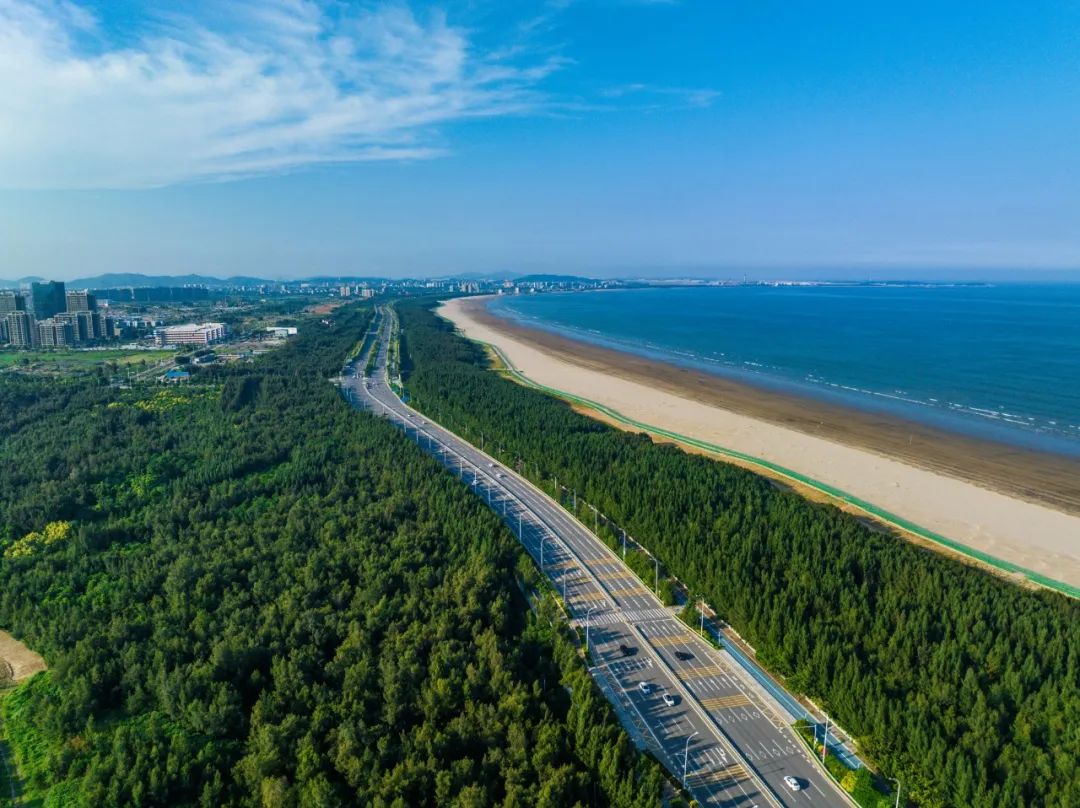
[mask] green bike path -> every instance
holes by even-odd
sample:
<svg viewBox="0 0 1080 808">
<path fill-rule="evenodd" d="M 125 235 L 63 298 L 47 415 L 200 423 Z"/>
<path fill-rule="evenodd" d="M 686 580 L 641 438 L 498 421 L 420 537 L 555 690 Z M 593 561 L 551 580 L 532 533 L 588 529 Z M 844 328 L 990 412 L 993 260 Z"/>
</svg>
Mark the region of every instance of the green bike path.
<svg viewBox="0 0 1080 808">
<path fill-rule="evenodd" d="M 1080 598 L 1080 588 L 1056 580 L 1008 561 L 1000 559 L 934 532 L 835 487 L 767 460 L 632 419 L 605 405 L 534 381 L 516 368 L 502 350 L 488 342 L 473 340 L 493 351 L 515 379 L 524 385 L 597 411 L 618 422 L 651 434 L 658 435 L 724 457 L 735 459 L 767 470 L 772 473 L 799 483 L 867 513 L 879 521 L 934 543 L 1006 573 L 1017 575 L 1046 588 L 1074 598 Z"/>
</svg>

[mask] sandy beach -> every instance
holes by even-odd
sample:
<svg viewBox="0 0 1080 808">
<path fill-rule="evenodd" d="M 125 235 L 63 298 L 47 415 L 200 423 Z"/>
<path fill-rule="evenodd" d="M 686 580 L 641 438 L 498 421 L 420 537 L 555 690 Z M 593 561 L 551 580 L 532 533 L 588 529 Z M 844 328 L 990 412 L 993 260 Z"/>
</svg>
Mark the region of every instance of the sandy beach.
<svg viewBox="0 0 1080 808">
<path fill-rule="evenodd" d="M 1080 587 L 1080 463 L 1070 458 L 1044 455 L 1000 444 L 975 440 L 921 425 L 764 390 L 709 374 L 584 343 L 496 317 L 486 309 L 483 297 L 450 300 L 438 310 L 467 337 L 497 345 L 517 369 L 536 382 L 603 404 L 630 418 L 769 461 L 842 490 L 955 541 L 1071 585 Z"/>
</svg>

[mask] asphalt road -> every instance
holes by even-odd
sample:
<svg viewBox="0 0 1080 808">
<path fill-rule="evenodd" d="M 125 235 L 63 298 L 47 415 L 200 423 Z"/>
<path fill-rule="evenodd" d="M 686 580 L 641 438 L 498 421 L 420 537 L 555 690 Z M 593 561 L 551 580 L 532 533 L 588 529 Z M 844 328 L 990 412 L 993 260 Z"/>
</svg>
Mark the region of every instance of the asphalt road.
<svg viewBox="0 0 1080 808">
<path fill-rule="evenodd" d="M 846 806 L 851 804 L 828 779 L 762 693 L 735 670 L 737 666 L 677 619 L 608 547 L 541 490 L 482 451 L 403 404 L 386 382 L 384 374 L 389 315 L 383 317 L 375 375 L 365 378 L 363 358 L 345 368 L 342 389 L 351 402 L 389 418 L 475 490 L 507 522 L 564 598 L 573 619 L 586 629 L 594 675 L 627 723 L 703 806 L 741 808 L 756 806 Z M 802 788 L 793 792 L 783 778 L 794 777 Z"/>
</svg>

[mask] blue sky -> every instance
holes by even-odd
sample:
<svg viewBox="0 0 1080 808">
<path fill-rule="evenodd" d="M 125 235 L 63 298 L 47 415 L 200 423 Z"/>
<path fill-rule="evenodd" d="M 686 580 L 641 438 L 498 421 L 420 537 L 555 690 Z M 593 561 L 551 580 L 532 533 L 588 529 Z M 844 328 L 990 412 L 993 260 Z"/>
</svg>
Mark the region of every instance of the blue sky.
<svg viewBox="0 0 1080 808">
<path fill-rule="evenodd" d="M 0 0 L 0 261 L 0 277 L 72 277 L 109 271 L 293 277 L 322 273 L 408 275 L 506 270 L 668 275 L 1080 278 L 1080 4 L 1073 2 L 903 4 L 625 0 L 452 0 L 443 3 L 189 2 Z"/>
</svg>

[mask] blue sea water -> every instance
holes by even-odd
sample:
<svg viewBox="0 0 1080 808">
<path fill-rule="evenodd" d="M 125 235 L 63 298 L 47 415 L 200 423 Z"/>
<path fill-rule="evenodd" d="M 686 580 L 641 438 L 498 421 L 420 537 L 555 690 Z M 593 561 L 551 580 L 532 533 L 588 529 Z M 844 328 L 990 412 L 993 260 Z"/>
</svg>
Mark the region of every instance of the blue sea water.
<svg viewBox="0 0 1080 808">
<path fill-rule="evenodd" d="M 794 391 L 869 410 L 886 412 L 953 431 L 1044 451 L 1080 456 L 1080 285 L 997 285 L 993 286 L 758 286 L 663 288 L 508 296 L 492 301 L 492 312 L 569 336 L 781 390 Z"/>
</svg>

